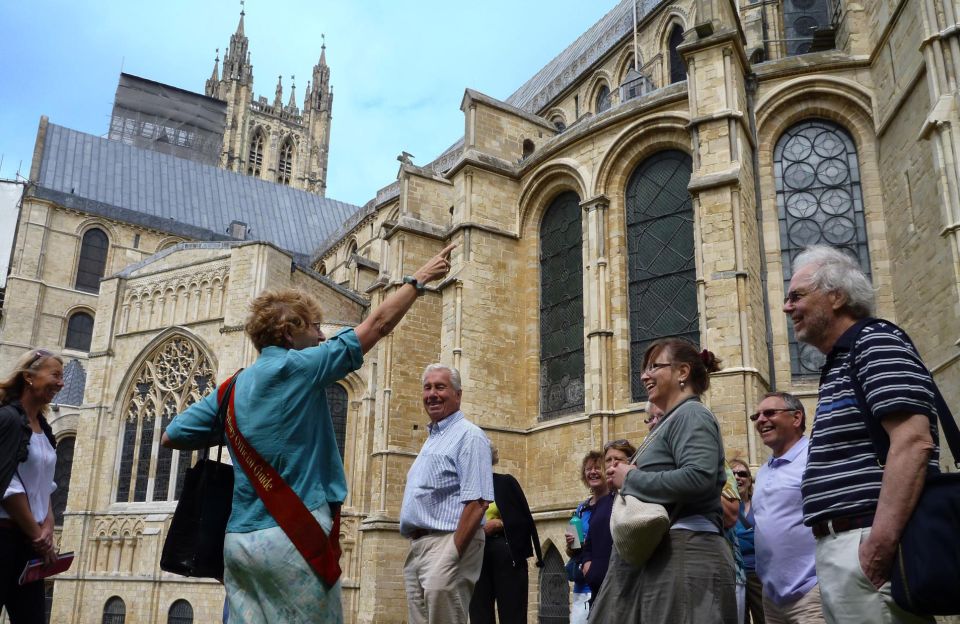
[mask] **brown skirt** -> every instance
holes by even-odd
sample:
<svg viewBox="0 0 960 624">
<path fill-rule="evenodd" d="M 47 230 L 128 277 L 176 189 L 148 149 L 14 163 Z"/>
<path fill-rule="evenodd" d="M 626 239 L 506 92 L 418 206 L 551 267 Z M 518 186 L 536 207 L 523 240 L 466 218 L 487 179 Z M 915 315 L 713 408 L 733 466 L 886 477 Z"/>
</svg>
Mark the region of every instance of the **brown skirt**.
<svg viewBox="0 0 960 624">
<path fill-rule="evenodd" d="M 665 537 L 648 562 L 641 568 L 634 567 L 622 560 L 614 550 L 611 555 L 608 571 L 594 604 L 588 620 L 590 624 L 625 624 L 629 623 L 658 624 L 738 624 L 733 557 L 728 543 L 721 535 L 683 530 L 671 530 Z"/>
</svg>

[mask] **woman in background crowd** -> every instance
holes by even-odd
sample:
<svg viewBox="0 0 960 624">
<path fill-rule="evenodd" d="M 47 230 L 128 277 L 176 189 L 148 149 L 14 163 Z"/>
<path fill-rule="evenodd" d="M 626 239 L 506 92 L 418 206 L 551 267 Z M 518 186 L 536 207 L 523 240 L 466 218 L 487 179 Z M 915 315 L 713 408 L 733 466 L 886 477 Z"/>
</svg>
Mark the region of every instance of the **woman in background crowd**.
<svg viewBox="0 0 960 624">
<path fill-rule="evenodd" d="M 642 568 L 634 567 L 622 560 L 616 552 L 612 554 L 607 579 L 594 603 L 591 624 L 658 623 L 694 622 L 698 624 L 737 624 L 733 555 L 722 534 L 721 490 L 725 481 L 723 445 L 719 424 L 713 414 L 700 401 L 699 396 L 709 388 L 709 373 L 719 369 L 719 361 L 708 350 L 701 353 L 687 340 L 671 338 L 656 341 L 645 352 L 641 379 L 652 403 L 664 410 L 665 416 L 650 435 L 654 435 L 634 464 L 617 464 L 607 470 L 614 486 L 644 501 L 663 504 L 674 519 L 671 528 Z"/>
<path fill-rule="evenodd" d="M 744 562 L 747 577 L 746 596 L 746 622 L 754 624 L 765 624 L 762 604 L 762 585 L 756 571 L 756 561 L 754 543 L 754 522 L 751 502 L 753 491 L 753 478 L 749 467 L 742 459 L 732 459 L 730 464 L 737 482 L 741 500 L 736 532 Z"/>
<path fill-rule="evenodd" d="M 582 571 L 595 600 L 606 577 L 613 545 L 610 529 L 610 520 L 613 500 L 617 489 L 611 482 L 610 476 L 605 476 L 610 492 L 598 502 L 590 524 L 590 529 L 587 533 L 582 555 Z M 606 443 L 604 447 L 604 465 L 608 475 L 610 470 L 617 465 L 628 462 L 637 450 L 625 438 Z"/>
<path fill-rule="evenodd" d="M 528 599 L 528 568 L 527 559 L 536 553 L 536 567 L 542 567 L 543 563 L 537 530 L 526 498 L 518 481 L 511 474 L 493 473 L 494 500 L 485 511 L 486 521 L 483 527 L 485 535 L 484 553 L 481 574 L 475 586 L 469 609 L 471 624 L 495 624 L 494 607 L 495 603 L 499 624 L 523 624 L 527 622 Z M 499 461 L 499 452 L 497 447 L 491 443 L 491 460 L 495 467 Z"/>
<path fill-rule="evenodd" d="M 602 452 L 591 450 L 584 457 L 581 463 L 580 479 L 590 490 L 590 496 L 578 505 L 574 513 L 580 520 L 584 538 L 588 531 L 593 514 L 599 501 L 608 496 L 609 488 L 606 478 Z M 589 611 L 589 603 L 591 596 L 590 587 L 582 573 L 582 544 L 574 549 L 574 536 L 569 532 L 565 535 L 567 553 L 572 563 L 568 562 L 568 569 L 572 570 L 573 592 L 573 600 L 571 609 L 570 624 L 586 624 Z"/>
<path fill-rule="evenodd" d="M 50 403 L 63 386 L 63 363 L 60 357 L 44 349 L 33 349 L 19 358 L 10 374 L 0 382 L 0 489 L 3 493 L 0 522 L 0 604 L 6 611 L 12 624 L 42 624 L 45 620 L 45 601 L 44 582 L 40 580 L 20 586 L 17 582 L 27 562 L 36 557 L 52 564 L 57 557 L 54 539 L 54 517 L 50 498 L 56 486 L 53 480 L 56 463 L 56 441 L 44 415 Z"/>
</svg>

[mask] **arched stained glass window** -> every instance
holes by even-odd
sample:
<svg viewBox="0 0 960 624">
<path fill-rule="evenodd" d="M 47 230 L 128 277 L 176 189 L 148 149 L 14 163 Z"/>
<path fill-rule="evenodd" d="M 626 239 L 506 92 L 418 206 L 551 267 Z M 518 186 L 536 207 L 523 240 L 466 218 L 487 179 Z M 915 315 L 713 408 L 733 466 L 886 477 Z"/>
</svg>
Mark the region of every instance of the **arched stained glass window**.
<svg viewBox="0 0 960 624">
<path fill-rule="evenodd" d="M 126 614 L 124 601 L 119 596 L 113 596 L 105 603 L 102 620 L 102 624 L 125 624 L 125 616 Z"/>
<path fill-rule="evenodd" d="M 289 185 L 291 181 L 293 164 L 293 144 L 292 140 L 288 138 L 282 144 L 280 148 L 277 172 L 277 182 L 280 184 Z"/>
<path fill-rule="evenodd" d="M 326 396 L 336 439 L 342 460 L 344 457 L 345 448 L 344 450 L 346 431 L 348 404 L 348 396 L 346 390 L 340 384 L 335 384 L 326 388 Z"/>
<path fill-rule="evenodd" d="M 193 620 L 194 616 L 192 607 L 188 601 L 180 599 L 174 602 L 169 609 L 167 623 L 170 624 L 193 624 Z"/>
<path fill-rule="evenodd" d="M 697 300 L 692 199 L 687 189 L 691 175 L 692 163 L 690 156 L 682 152 L 671 150 L 655 154 L 640 164 L 629 179 L 626 192 L 631 352 L 631 380 L 633 401 L 646 399 L 646 392 L 640 380 L 643 353 L 651 343 L 659 338 L 680 336 L 699 344 L 699 322 Z"/>
<path fill-rule="evenodd" d="M 175 415 L 216 389 L 211 363 L 199 346 L 185 336 L 175 335 L 155 349 L 151 356 L 140 366 L 127 393 L 123 419 L 117 502 L 135 502 L 176 500 L 181 490 L 186 471 L 196 459 L 191 451 L 174 451 L 158 445 L 162 433 Z"/>
<path fill-rule="evenodd" d="M 258 177 L 261 175 L 261 171 L 263 159 L 264 145 L 264 137 L 262 131 L 258 129 L 255 132 L 250 144 L 250 149 L 248 157 L 248 161 L 247 174 L 251 176 Z"/>
<path fill-rule="evenodd" d="M 611 105 L 611 96 L 610 89 L 604 84 L 597 93 L 596 102 L 596 111 L 598 114 L 609 109 Z"/>
<path fill-rule="evenodd" d="M 580 200 L 576 193 L 565 192 L 554 199 L 543 218 L 540 231 L 540 419 L 544 420 L 583 410 L 584 404 L 583 288 L 582 233 Z"/>
<path fill-rule="evenodd" d="M 68 322 L 67 333 L 65 343 L 65 348 L 83 351 L 89 351 L 92 338 L 94 319 L 90 314 L 83 312 L 77 312 L 71 316 Z"/>
<path fill-rule="evenodd" d="M 858 160 L 855 146 L 849 134 L 835 123 L 824 120 L 808 120 L 791 127 L 779 138 L 774 151 L 774 168 L 785 293 L 793 274 L 792 261 L 805 247 L 815 244 L 826 244 L 842 248 L 857 260 L 868 278 L 871 274 Z M 825 358 L 815 347 L 797 341 L 792 326 L 788 323 L 789 344 L 793 376 L 801 377 L 818 377 Z"/>
<path fill-rule="evenodd" d="M 540 571 L 540 595 L 538 621 L 542 624 L 568 624 L 570 611 L 569 602 L 569 583 L 567 578 L 563 560 L 557 548 L 551 543 L 544 553 L 543 560 L 544 564 Z"/>
<path fill-rule="evenodd" d="M 51 495 L 51 501 L 56 526 L 62 526 L 64 512 L 66 507 L 72 471 L 72 464 L 76 438 L 74 434 L 62 438 L 57 442 L 54 481 L 58 487 Z"/>
<path fill-rule="evenodd" d="M 678 48 L 683 42 L 683 29 L 679 24 L 674 26 L 670 33 L 669 42 L 669 58 L 670 84 L 683 81 L 687 79 L 686 67 Z"/>
<path fill-rule="evenodd" d="M 75 288 L 82 291 L 95 293 L 99 292 L 100 280 L 104 275 L 109 244 L 108 237 L 102 229 L 92 228 L 83 235 L 75 284 Z"/>
</svg>

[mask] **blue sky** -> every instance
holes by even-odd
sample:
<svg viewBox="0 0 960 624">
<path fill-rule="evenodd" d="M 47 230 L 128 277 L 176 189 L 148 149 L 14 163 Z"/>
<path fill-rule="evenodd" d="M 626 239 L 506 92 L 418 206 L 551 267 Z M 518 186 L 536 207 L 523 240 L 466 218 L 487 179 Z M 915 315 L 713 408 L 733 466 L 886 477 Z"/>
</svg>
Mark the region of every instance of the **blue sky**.
<svg viewBox="0 0 960 624">
<path fill-rule="evenodd" d="M 413 154 L 415 164 L 426 164 L 463 135 L 463 115 L 459 107 L 465 88 L 472 88 L 499 99 L 504 99 L 615 5 L 616 0 L 534 2 L 490 0 L 472 3 L 423 1 L 347 0 L 332 2 L 297 0 L 247 1 L 245 27 L 254 68 L 254 92 L 272 101 L 278 75 L 283 74 L 284 103 L 289 95 L 290 75 L 296 75 L 298 105 L 320 52 L 320 33 L 325 33 L 334 99 L 327 196 L 361 205 L 394 179 L 399 165 L 395 158 L 403 149 Z M 0 178 L 12 179 L 17 171 L 28 177 L 39 117 L 45 114 L 54 123 L 99 136 L 106 133 L 120 70 L 201 93 L 211 72 L 216 48 L 223 54 L 239 18 L 240 2 L 231 0 L 103 1 L 0 0 Z"/>
</svg>

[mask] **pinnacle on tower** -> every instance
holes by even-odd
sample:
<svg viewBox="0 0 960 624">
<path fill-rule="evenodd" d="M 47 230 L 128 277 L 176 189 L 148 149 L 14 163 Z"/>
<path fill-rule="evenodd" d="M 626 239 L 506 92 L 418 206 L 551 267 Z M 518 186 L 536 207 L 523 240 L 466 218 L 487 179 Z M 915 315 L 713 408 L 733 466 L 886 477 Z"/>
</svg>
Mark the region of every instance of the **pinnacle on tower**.
<svg viewBox="0 0 960 624">
<path fill-rule="evenodd" d="M 291 74 L 291 90 L 288 103 L 288 108 L 292 109 L 296 109 L 295 86 L 295 76 Z"/>
<path fill-rule="evenodd" d="M 282 107 L 282 75 L 278 75 L 278 81 L 275 94 L 274 109 L 279 111 Z"/>
<path fill-rule="evenodd" d="M 245 14 L 244 5 L 244 0 L 241 0 L 240 5 L 241 3 L 241 9 L 239 23 L 236 31 L 236 35 L 240 36 L 244 36 L 244 18 Z"/>
</svg>

